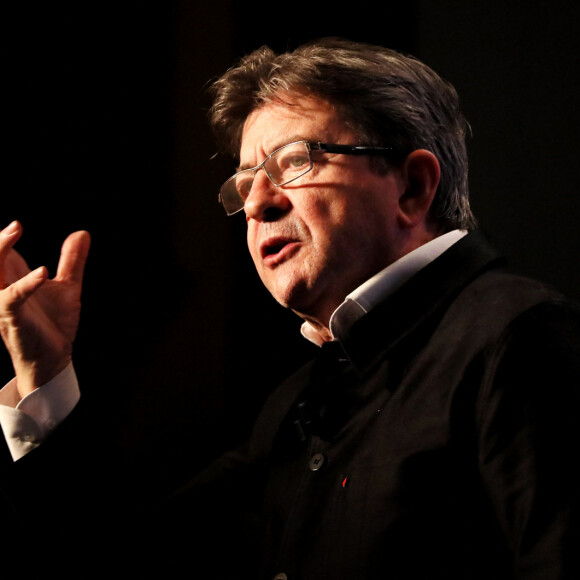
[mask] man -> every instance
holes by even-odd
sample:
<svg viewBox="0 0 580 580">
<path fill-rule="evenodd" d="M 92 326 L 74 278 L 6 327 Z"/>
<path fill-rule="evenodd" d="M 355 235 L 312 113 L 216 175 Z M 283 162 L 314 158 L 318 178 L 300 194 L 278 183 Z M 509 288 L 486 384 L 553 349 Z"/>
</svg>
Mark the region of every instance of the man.
<svg viewBox="0 0 580 580">
<path fill-rule="evenodd" d="M 422 63 L 386 49 L 327 39 L 279 56 L 264 48 L 248 56 L 216 82 L 211 119 L 219 143 L 240 159 L 238 170 L 220 189 L 220 200 L 229 215 L 245 212 L 249 249 L 261 279 L 273 296 L 304 319 L 303 335 L 320 346 L 320 355 L 271 394 L 246 445 L 214 462 L 168 503 L 166 522 L 186 521 L 205 533 L 196 542 L 196 559 L 208 554 L 215 558 L 211 577 L 276 578 L 571 578 L 578 574 L 577 542 L 579 477 L 574 465 L 580 437 L 575 414 L 580 395 L 580 317 L 577 308 L 546 286 L 505 273 L 503 263 L 478 232 L 468 202 L 465 124 L 454 89 Z M 80 287 L 89 241 L 84 232 L 67 239 L 56 279 L 49 282 L 43 269 L 24 276 L 11 249 L 22 230 L 17 223 L 0 234 L 0 256 L 10 277 L 1 295 L 1 332 L 13 358 L 17 379 L 4 393 L 5 404 L 38 400 L 49 388 L 57 399 L 70 392 L 72 343 L 78 320 Z M 46 444 L 30 452 L 22 436 L 22 416 L 16 415 L 15 428 L 4 427 L 14 457 L 32 466 Z M 192 548 L 188 535 L 177 536 L 165 543 L 163 562 Z M 74 386 L 58 412 L 60 420 L 79 399 Z M 41 310 L 47 290 L 58 301 Z M 37 447 L 47 431 L 37 426 L 40 432 L 30 447 Z M 68 418 L 47 443 L 67 429 Z"/>
</svg>

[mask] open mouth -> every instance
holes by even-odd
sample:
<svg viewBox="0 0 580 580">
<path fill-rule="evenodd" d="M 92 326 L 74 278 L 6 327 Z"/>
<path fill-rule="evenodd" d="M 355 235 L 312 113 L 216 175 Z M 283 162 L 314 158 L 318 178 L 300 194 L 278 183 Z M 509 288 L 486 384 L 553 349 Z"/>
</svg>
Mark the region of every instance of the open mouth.
<svg viewBox="0 0 580 580">
<path fill-rule="evenodd" d="M 274 244 L 265 246 L 263 253 L 264 257 L 274 255 L 280 252 L 288 243 L 289 242 L 279 242 Z"/>
<path fill-rule="evenodd" d="M 298 241 L 286 238 L 276 237 L 265 241 L 261 247 L 261 255 L 263 260 L 267 262 L 272 263 L 282 260 L 293 247 L 297 246 Z"/>
</svg>

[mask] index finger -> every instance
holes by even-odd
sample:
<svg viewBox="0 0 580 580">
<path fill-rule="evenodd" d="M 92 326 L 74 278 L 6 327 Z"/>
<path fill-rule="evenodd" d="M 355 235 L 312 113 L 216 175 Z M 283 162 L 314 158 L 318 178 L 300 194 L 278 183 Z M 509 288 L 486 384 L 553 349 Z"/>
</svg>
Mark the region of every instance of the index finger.
<svg viewBox="0 0 580 580">
<path fill-rule="evenodd" d="M 80 284 L 82 284 L 85 264 L 89 253 L 91 239 L 89 233 L 85 231 L 78 231 L 68 236 L 63 244 L 57 270 L 56 279 L 62 280 L 66 280 Z"/>
</svg>

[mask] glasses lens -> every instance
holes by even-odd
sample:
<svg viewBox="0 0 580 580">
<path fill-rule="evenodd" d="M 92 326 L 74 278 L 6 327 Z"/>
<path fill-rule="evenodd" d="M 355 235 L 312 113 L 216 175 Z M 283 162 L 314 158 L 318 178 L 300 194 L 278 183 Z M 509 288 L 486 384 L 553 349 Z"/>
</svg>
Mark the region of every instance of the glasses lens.
<svg viewBox="0 0 580 580">
<path fill-rule="evenodd" d="M 294 180 L 303 175 L 312 169 L 312 162 L 308 146 L 305 142 L 296 142 L 285 146 L 275 151 L 264 160 L 263 164 L 256 167 L 239 172 L 226 181 L 221 189 L 219 198 L 227 214 L 231 215 L 243 209 L 247 198 L 250 193 L 254 180 L 257 171 L 262 167 L 270 180 L 275 186 L 281 186 Z"/>
<path fill-rule="evenodd" d="M 238 173 L 233 176 L 225 182 L 220 191 L 220 200 L 229 216 L 243 209 L 247 197 L 251 189 L 255 174 L 253 169 L 249 169 Z"/>
<path fill-rule="evenodd" d="M 312 168 L 312 164 L 308 147 L 305 142 L 297 142 L 285 146 L 277 150 L 268 157 L 264 164 L 264 169 L 273 183 L 278 186 L 291 182 L 307 172 Z"/>
</svg>

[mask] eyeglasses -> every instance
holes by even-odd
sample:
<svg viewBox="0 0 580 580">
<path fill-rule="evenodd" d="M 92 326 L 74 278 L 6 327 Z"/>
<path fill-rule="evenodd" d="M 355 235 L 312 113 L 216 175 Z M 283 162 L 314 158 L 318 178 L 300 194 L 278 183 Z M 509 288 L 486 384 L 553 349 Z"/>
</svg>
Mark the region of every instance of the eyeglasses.
<svg viewBox="0 0 580 580">
<path fill-rule="evenodd" d="M 218 200 L 223 206 L 228 216 L 235 214 L 243 209 L 247 198 L 251 190 L 257 172 L 262 168 L 271 182 L 277 187 L 285 185 L 301 177 L 313 168 L 313 162 L 311 152 L 315 150 L 328 153 L 359 155 L 382 154 L 394 151 L 392 147 L 381 147 L 341 145 L 317 142 L 297 141 L 278 148 L 265 158 L 263 162 L 252 168 L 242 170 L 231 177 L 222 185 L 219 193 Z"/>
</svg>

